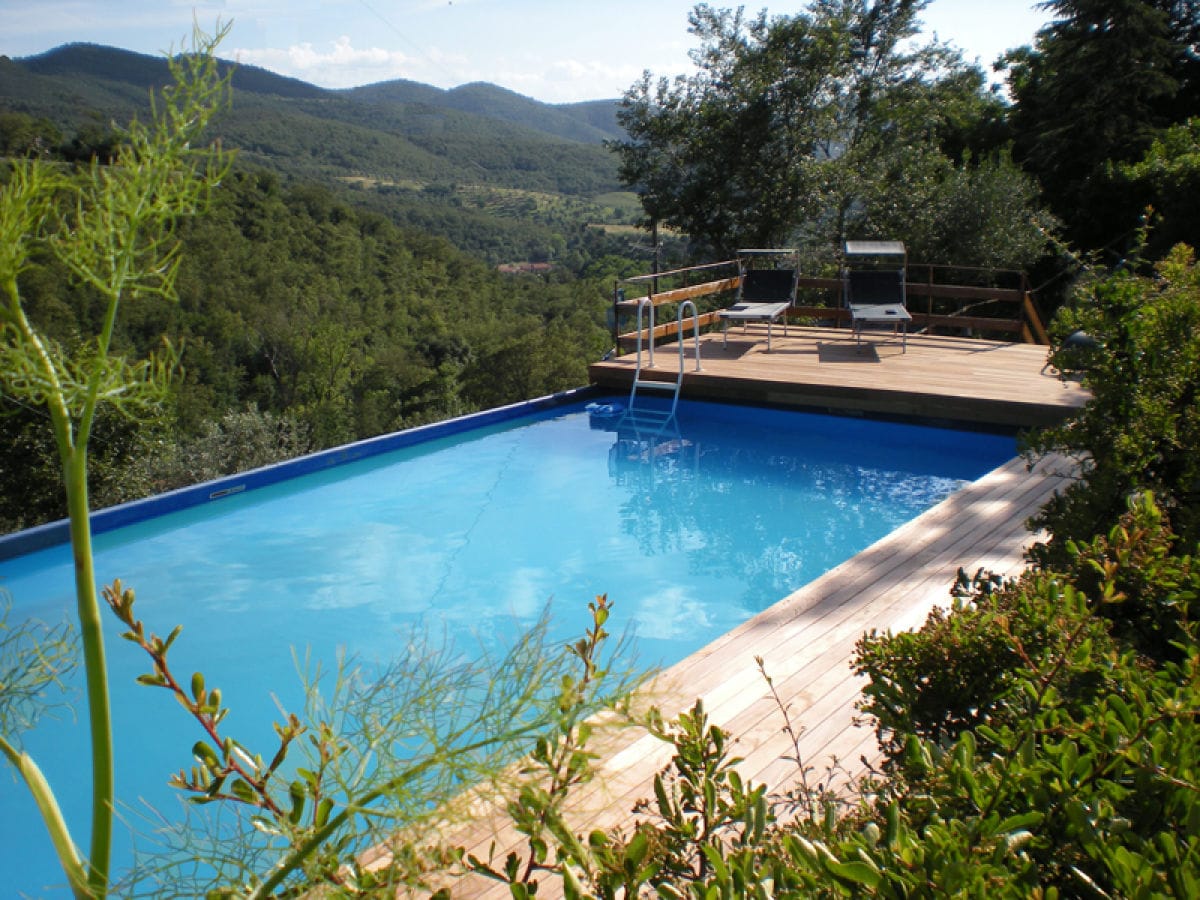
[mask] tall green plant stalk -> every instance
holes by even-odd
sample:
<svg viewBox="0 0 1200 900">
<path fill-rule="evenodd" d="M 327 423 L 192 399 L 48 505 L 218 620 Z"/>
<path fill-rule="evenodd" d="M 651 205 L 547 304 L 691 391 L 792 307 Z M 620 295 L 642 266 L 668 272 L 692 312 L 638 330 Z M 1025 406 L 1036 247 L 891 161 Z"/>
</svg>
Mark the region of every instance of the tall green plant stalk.
<svg viewBox="0 0 1200 900">
<path fill-rule="evenodd" d="M 176 82 L 153 101 L 150 125 L 133 122 L 113 163 L 102 166 L 95 160 L 85 172 L 73 177 L 37 161 L 15 163 L 0 198 L 0 279 L 5 301 L 0 316 L 0 380 L 4 393 L 21 404 L 44 407 L 52 423 L 62 467 L 76 584 L 76 611 L 83 653 L 92 762 L 91 843 L 87 857 L 80 856 L 49 785 L 36 762 L 6 738 L 0 738 L 0 750 L 17 769 L 35 799 L 73 892 L 80 897 L 104 897 L 109 887 L 115 793 L 110 701 L 99 598 L 94 568 L 88 497 L 88 445 L 99 407 L 109 403 L 125 416 L 161 402 L 167 395 L 176 359 L 171 351 L 132 363 L 111 351 L 121 301 L 151 295 L 172 296 L 178 255 L 175 225 L 180 216 L 197 211 L 225 171 L 229 159 L 218 150 L 194 150 L 199 135 L 228 95 L 228 76 L 220 76 L 212 52 L 229 27 L 219 25 L 213 37 L 194 30 L 192 51 L 168 61 Z M 23 309 L 20 278 L 33 254 L 45 248 L 55 255 L 83 287 L 97 292 L 107 305 L 99 335 L 71 351 L 42 335 Z"/>
</svg>

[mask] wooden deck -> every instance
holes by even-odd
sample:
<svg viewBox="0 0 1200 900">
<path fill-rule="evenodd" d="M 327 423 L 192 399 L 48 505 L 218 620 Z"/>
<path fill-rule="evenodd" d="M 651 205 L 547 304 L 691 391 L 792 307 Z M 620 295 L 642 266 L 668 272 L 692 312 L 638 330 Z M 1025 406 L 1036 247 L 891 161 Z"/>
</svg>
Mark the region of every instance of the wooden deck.
<svg viewBox="0 0 1200 900">
<path fill-rule="evenodd" d="M 858 348 L 849 328 L 810 328 L 790 325 L 787 337 L 776 324 L 770 353 L 766 348 L 766 326 L 752 324 L 747 330 L 731 327 L 726 347 L 719 332 L 701 335 L 701 371 L 695 371 L 693 339 L 686 339 L 683 396 L 834 411 L 921 418 L 925 420 L 1022 428 L 1053 424 L 1083 404 L 1086 397 L 1079 385 L 1061 382 L 1054 371 L 1046 368 L 1047 348 L 1035 345 L 909 334 L 906 353 L 892 334 L 868 333 Z M 589 366 L 590 381 L 604 387 L 628 392 L 636 366 L 636 355 L 632 353 Z M 658 347 L 651 377 L 672 381 L 678 370 L 678 344 Z"/>
<path fill-rule="evenodd" d="M 958 567 L 1016 573 L 1032 537 L 1024 525 L 1061 483 L 1066 464 L 1052 458 L 1032 471 L 1016 458 L 662 673 L 645 694 L 670 719 L 702 699 L 711 721 L 732 733 L 743 777 L 779 793 L 797 784 L 795 751 L 782 714 L 755 661 L 760 656 L 794 725 L 802 729 L 798 747 L 810 779 L 838 787 L 879 757 L 871 725 L 855 722 L 862 683 L 850 667 L 856 641 L 868 630 L 895 631 L 919 626 L 935 604 L 947 604 Z M 841 411 L 898 415 L 1018 428 L 1056 421 L 1084 402 L 1082 390 L 1042 371 L 1047 351 L 1042 347 L 910 335 L 906 354 L 899 343 L 870 335 L 860 354 L 847 330 L 790 328 L 786 339 L 778 330 L 767 354 L 764 327 L 731 332 L 726 350 L 719 333 L 702 337 L 702 373 L 694 372 L 690 345 L 683 395 Z M 573 821 L 577 833 L 633 823 L 635 801 L 652 796 L 653 775 L 670 763 L 670 747 L 635 729 L 602 735 L 598 778 L 574 796 Z M 526 849 L 505 818 L 486 803 L 472 810 L 468 823 L 440 835 L 446 841 L 501 864 L 508 851 Z M 627 391 L 635 370 L 632 356 L 591 366 L 593 382 Z M 453 896 L 501 899 L 510 896 L 504 886 L 472 876 L 452 882 Z M 657 351 L 657 370 L 665 380 L 677 371 L 678 356 L 674 346 Z M 561 896 L 557 883 L 549 879 L 537 895 Z"/>
</svg>

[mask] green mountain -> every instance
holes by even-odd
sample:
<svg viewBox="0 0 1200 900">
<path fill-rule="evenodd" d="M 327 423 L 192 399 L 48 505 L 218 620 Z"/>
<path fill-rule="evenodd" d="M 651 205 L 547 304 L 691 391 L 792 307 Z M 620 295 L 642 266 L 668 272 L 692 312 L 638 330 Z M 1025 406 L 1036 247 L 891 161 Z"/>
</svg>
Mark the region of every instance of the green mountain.
<svg viewBox="0 0 1200 900">
<path fill-rule="evenodd" d="M 567 140 L 595 143 L 618 138 L 623 134 L 615 119 L 616 101 L 554 105 L 549 105 L 497 86 L 485 83 L 472 83 L 449 90 L 443 90 L 408 81 L 389 81 L 352 89 L 347 92 L 352 97 L 376 103 L 402 103 L 417 102 L 496 119 Z"/>
<path fill-rule="evenodd" d="M 432 185 L 466 184 L 592 197 L 617 188 L 616 161 L 600 142 L 620 135 L 615 122 L 616 101 L 556 106 L 542 103 L 492 85 L 473 84 L 447 91 L 411 82 L 396 81 L 343 91 L 327 90 L 251 66 L 237 65 L 233 72 L 234 105 L 217 123 L 224 143 L 239 150 L 243 164 L 261 166 L 291 176 L 324 180 L 354 178 L 419 189 Z M 164 58 L 89 44 L 69 44 L 37 56 L 20 59 L 0 58 L 0 110 L 49 120 L 66 134 L 146 114 L 148 91 L 170 80 Z"/>
</svg>

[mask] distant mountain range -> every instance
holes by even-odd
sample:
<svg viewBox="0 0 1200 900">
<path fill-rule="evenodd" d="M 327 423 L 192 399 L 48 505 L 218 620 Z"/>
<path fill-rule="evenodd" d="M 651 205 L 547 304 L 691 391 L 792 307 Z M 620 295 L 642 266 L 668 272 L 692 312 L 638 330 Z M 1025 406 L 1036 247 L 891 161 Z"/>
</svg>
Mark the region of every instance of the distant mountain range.
<svg viewBox="0 0 1200 900">
<path fill-rule="evenodd" d="M 602 142 L 624 136 L 616 120 L 617 100 L 549 105 L 491 84 L 474 83 L 447 90 L 402 79 L 344 90 L 328 90 L 252 66 L 221 62 L 224 67 L 233 66 L 233 108 L 222 114 L 217 127 L 227 145 L 237 147 L 243 161 L 306 177 L 352 175 L 405 185 L 467 182 L 575 195 L 593 195 L 617 187 L 616 160 Z M 48 119 L 68 134 L 84 126 L 128 121 L 133 115 L 145 115 L 149 91 L 170 80 L 166 59 L 99 45 L 76 43 L 23 59 L 0 58 L 0 109 Z"/>
</svg>

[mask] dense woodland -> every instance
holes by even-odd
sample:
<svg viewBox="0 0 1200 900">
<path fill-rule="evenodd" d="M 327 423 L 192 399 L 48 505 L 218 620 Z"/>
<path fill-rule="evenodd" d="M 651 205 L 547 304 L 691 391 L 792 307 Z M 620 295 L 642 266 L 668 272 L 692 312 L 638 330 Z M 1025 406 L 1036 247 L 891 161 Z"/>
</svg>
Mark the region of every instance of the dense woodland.
<svg viewBox="0 0 1200 900">
<path fill-rule="evenodd" d="M 628 689 L 604 653 L 607 598 L 592 603 L 592 625 L 580 640 L 556 651 L 531 638 L 478 683 L 482 709 L 444 709 L 466 682 L 424 671 L 409 658 L 376 684 L 349 682 L 311 724 L 288 719 L 275 760 L 311 749 L 316 760 L 291 783 L 215 734 L 226 709 L 197 673 L 188 689 L 167 683 L 169 640 L 147 639 L 129 592 L 109 591 L 106 602 L 154 664 L 147 684 L 172 690 L 186 712 L 215 729 L 193 748 L 192 797 L 252 811 L 255 827 L 208 837 L 180 830 L 181 851 L 133 875 L 172 895 L 388 896 L 437 872 L 486 874 L 526 898 L 552 878 L 572 897 L 1193 897 L 1200 893 L 1200 569 L 1200 462 L 1200 276 L 1194 196 L 1200 185 L 1200 4 L 1193 0 L 1052 0 L 1035 46 L 1013 49 L 1003 62 L 1012 99 L 1001 98 L 948 47 L 910 44 L 923 3 L 815 0 L 804 13 L 773 18 L 697 5 L 689 24 L 702 39 L 694 77 L 634 84 L 622 101 L 611 161 L 651 222 L 673 229 L 679 259 L 712 257 L 744 243 L 797 241 L 819 267 L 842 237 L 902 237 L 931 260 L 1029 267 L 1059 286 L 1055 335 L 1086 334 L 1054 349 L 1050 362 L 1094 395 L 1080 416 L 1026 438 L 1027 452 L 1072 459 L 1077 477 L 1037 517 L 1043 535 L 1018 579 L 960 571 L 953 604 L 910 633 L 864 635 L 852 665 L 866 680 L 861 710 L 875 722 L 884 756 L 875 778 L 837 796 L 798 758 L 796 788 L 774 798 L 735 775 L 732 744 L 700 706 L 668 723 L 651 711 L 636 723 L 674 747 L 674 758 L 629 831 L 573 835 L 561 814 L 591 775 L 588 716 Z M 54 114 L 47 97 L 75 97 L 66 82 L 2 61 L 0 138 L 10 158 L 1 212 L 7 402 L 0 467 L 6 528 L 54 516 L 57 484 L 84 501 L 89 452 L 94 499 L 104 502 L 350 439 L 581 383 L 585 364 L 607 350 L 606 295 L 616 274 L 646 270 L 645 256 L 593 222 L 620 218 L 605 177 L 574 166 L 599 145 L 508 130 L 491 162 L 418 173 L 437 149 L 462 162 L 487 145 L 417 127 L 348 182 L 344 155 L 366 139 L 344 107 L 334 116 L 348 143 L 293 136 L 328 99 L 305 85 L 248 73 L 282 100 L 263 137 L 240 136 L 245 153 L 198 216 L 174 220 L 209 182 L 166 179 L 180 190 L 161 229 L 182 239 L 181 267 L 169 297 L 152 296 L 163 274 L 151 245 L 128 251 L 145 266 L 111 278 L 106 302 L 63 268 L 123 229 L 55 205 L 61 196 L 101 199 L 175 169 L 171 154 L 149 150 L 144 174 L 112 130 Z M 527 752 L 527 782 L 507 809 L 529 846 L 504 862 L 398 840 L 439 805 L 426 790 L 480 774 L 452 741 L 413 759 L 403 731 L 424 714 Z M 50 689 L 74 651 L 57 633 L 37 632 L 0 696 L 1 749 L 19 771 L 25 763 L 5 735 L 38 707 L 8 703 Z M 95 419 L 90 448 L 73 445 L 64 423 L 92 421 L 90 403 L 45 405 L 59 430 L 56 448 L 37 400 L 92 395 L 115 378 L 114 408 Z M 174 374 L 165 403 L 135 409 L 123 391 L 159 386 L 122 362 L 156 350 Z M 81 896 L 105 896 L 110 873 L 68 850 L 59 853 Z M 516 249 L 557 263 L 545 277 L 500 275 L 495 263 Z M 133 74 L 90 95 L 114 103 L 147 87 L 145 61 L 126 59 Z M 362 870 L 352 851 L 389 839 L 393 864 Z M 453 132 L 472 112 L 438 113 L 435 93 L 402 86 Z M 111 348 L 91 344 L 124 298 Z M 368 710 L 373 738 L 337 731 Z M 57 394 L 28 373 L 71 374 Z M 3 646 L 20 650 L 30 624 L 3 632 Z M 32 171 L 61 173 L 61 181 L 30 188 Z M 49 341 L 50 353 L 31 353 L 33 328 Z M 554 162 L 538 172 L 538 145 Z"/>
</svg>

